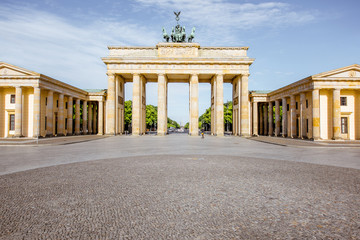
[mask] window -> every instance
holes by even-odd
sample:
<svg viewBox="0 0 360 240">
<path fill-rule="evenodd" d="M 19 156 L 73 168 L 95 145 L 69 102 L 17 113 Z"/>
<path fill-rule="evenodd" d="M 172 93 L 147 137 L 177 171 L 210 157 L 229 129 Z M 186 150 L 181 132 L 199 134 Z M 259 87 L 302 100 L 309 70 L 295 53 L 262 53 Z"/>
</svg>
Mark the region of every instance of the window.
<svg viewBox="0 0 360 240">
<path fill-rule="evenodd" d="M 58 107 L 58 103 L 59 101 L 57 99 L 56 104 L 57 109 Z"/>
<path fill-rule="evenodd" d="M 45 99 L 45 105 L 47 105 L 47 96 Z"/>
<path fill-rule="evenodd" d="M 289 111 L 289 104 L 287 104 L 287 111 Z"/>
<path fill-rule="evenodd" d="M 309 130 L 309 123 L 307 118 L 306 120 L 306 129 L 307 129 L 306 131 L 308 134 Z"/>
<path fill-rule="evenodd" d="M 341 106 L 347 106 L 347 97 L 340 97 Z"/>
<path fill-rule="evenodd" d="M 10 114 L 9 118 L 10 116 L 10 122 L 9 120 L 10 124 L 10 131 L 16 130 L 15 129 L 15 114 Z"/>
<path fill-rule="evenodd" d="M 10 98 L 10 103 L 13 104 L 15 103 L 15 96 L 13 93 Z"/>
<path fill-rule="evenodd" d="M 346 117 L 341 117 L 341 133 L 343 134 L 347 134 L 348 132 L 348 118 Z"/>
<path fill-rule="evenodd" d="M 306 100 L 306 108 L 308 108 L 308 100 Z"/>
<path fill-rule="evenodd" d="M 67 130 L 67 120 L 69 119 L 65 118 L 65 130 Z"/>
<path fill-rule="evenodd" d="M 298 102 L 296 102 L 296 111 L 298 108 Z"/>
<path fill-rule="evenodd" d="M 47 117 L 45 115 L 45 130 L 47 130 Z"/>
<path fill-rule="evenodd" d="M 65 105 L 65 109 L 69 108 L 68 107 L 68 102 L 66 102 Z"/>
</svg>

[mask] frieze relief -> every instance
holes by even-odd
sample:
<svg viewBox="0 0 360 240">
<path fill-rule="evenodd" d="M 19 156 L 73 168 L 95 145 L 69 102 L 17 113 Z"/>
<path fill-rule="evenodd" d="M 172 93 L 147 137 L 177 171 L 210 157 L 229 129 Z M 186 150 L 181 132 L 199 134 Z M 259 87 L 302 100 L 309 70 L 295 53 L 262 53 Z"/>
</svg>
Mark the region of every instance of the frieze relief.
<svg viewBox="0 0 360 240">
<path fill-rule="evenodd" d="M 166 47 L 162 47 L 158 49 L 158 53 L 159 57 L 196 57 L 198 56 L 197 52 L 197 48 L 192 48 L 178 47 L 174 48 Z"/>
</svg>

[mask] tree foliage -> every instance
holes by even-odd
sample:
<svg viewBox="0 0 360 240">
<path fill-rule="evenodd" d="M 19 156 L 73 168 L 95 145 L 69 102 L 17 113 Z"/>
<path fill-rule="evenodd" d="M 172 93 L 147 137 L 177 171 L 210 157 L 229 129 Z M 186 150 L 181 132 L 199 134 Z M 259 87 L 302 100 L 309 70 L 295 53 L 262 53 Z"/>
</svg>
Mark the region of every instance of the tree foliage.
<svg viewBox="0 0 360 240">
<path fill-rule="evenodd" d="M 147 129 L 155 128 L 157 125 L 157 107 L 152 105 L 146 105 L 146 125 Z"/>
<path fill-rule="evenodd" d="M 130 100 L 126 101 L 125 100 L 124 115 L 124 123 L 125 127 L 129 126 L 131 124 L 132 120 L 132 101 Z"/>
<path fill-rule="evenodd" d="M 187 122 L 184 127 L 185 129 L 189 129 L 189 122 Z"/>
<path fill-rule="evenodd" d="M 167 118 L 167 126 L 168 128 L 172 127 L 176 128 L 180 128 L 180 126 L 176 121 L 169 118 Z"/>
</svg>

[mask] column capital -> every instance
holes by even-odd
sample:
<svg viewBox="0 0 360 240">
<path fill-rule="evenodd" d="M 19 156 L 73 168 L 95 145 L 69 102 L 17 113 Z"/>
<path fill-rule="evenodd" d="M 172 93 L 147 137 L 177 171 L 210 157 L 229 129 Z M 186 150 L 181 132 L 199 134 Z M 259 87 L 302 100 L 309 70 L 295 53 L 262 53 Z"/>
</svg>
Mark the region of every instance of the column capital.
<svg viewBox="0 0 360 240">
<path fill-rule="evenodd" d="M 115 73 L 108 72 L 106 73 L 110 78 L 110 76 L 115 77 Z"/>
<path fill-rule="evenodd" d="M 243 73 L 242 72 L 241 77 L 249 77 L 250 75 L 250 73 Z"/>
</svg>

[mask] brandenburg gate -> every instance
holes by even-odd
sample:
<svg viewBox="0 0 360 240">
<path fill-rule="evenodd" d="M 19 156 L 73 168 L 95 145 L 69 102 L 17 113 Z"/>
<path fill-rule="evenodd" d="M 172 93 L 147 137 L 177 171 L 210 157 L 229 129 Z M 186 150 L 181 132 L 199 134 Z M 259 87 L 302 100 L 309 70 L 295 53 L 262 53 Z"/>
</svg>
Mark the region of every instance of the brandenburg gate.
<svg viewBox="0 0 360 240">
<path fill-rule="evenodd" d="M 172 30 L 171 37 L 163 30 L 163 36 L 166 42 L 160 43 L 153 47 L 135 47 L 113 46 L 108 47 L 109 55 L 102 59 L 107 66 L 108 83 L 105 124 L 106 134 L 111 135 L 122 134 L 124 130 L 124 83 L 133 81 L 132 118 L 132 135 L 143 135 L 146 130 L 146 82 L 158 82 L 158 110 L 157 135 L 163 135 L 167 134 L 167 105 L 168 83 L 179 82 L 189 83 L 189 104 L 190 108 L 189 131 L 190 136 L 198 136 L 199 105 L 198 101 L 199 95 L 198 87 L 200 83 L 211 83 L 211 134 L 219 136 L 224 136 L 223 83 L 232 83 L 233 89 L 233 135 L 250 136 L 250 121 L 248 88 L 249 66 L 255 61 L 247 56 L 248 47 L 202 47 L 197 43 L 192 42 L 195 35 L 194 27 L 186 43 L 185 28 L 177 24 Z M 177 22 L 179 20 L 179 13 L 175 13 Z"/>
<path fill-rule="evenodd" d="M 158 82 L 158 116 L 157 131 L 158 135 L 165 135 L 167 131 L 167 92 L 168 83 L 177 82 L 189 83 L 189 93 L 190 109 L 189 130 L 190 135 L 194 136 L 198 135 L 198 128 L 199 108 L 198 99 L 199 95 L 198 88 L 199 83 L 211 83 L 211 133 L 218 136 L 224 135 L 223 101 L 223 83 L 233 83 L 233 135 L 250 136 L 250 128 L 248 86 L 249 66 L 255 61 L 247 56 L 248 47 L 201 47 L 196 43 L 171 43 L 166 42 L 158 44 L 154 47 L 124 47 L 112 46 L 108 47 L 110 52 L 108 57 L 102 59 L 107 66 L 108 84 L 106 115 L 106 134 L 112 135 L 124 133 L 124 83 L 133 81 L 132 122 L 132 135 L 139 135 L 144 134 L 146 129 L 146 82 Z"/>
</svg>

